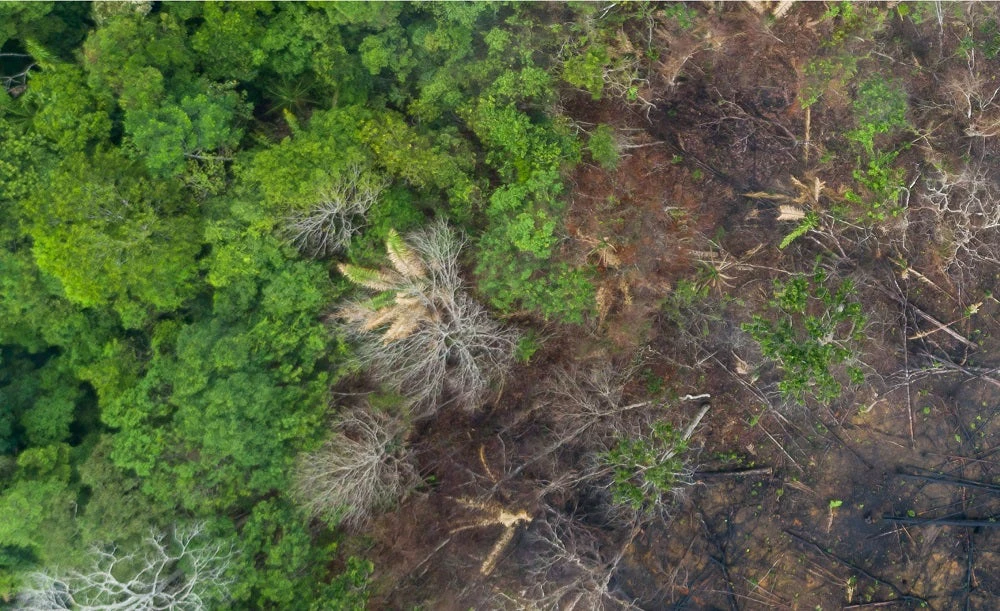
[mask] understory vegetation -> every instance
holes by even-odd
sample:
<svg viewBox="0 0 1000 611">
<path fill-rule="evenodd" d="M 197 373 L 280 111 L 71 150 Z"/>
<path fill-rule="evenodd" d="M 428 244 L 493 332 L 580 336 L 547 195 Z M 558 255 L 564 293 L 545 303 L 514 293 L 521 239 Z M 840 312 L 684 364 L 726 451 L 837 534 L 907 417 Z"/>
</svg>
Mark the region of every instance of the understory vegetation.
<svg viewBox="0 0 1000 611">
<path fill-rule="evenodd" d="M 972 530 L 955 540 L 915 537 L 898 524 L 980 526 L 1000 511 L 992 499 L 938 491 L 936 485 L 996 491 L 990 457 L 997 446 L 1000 365 L 993 357 L 1000 257 L 1000 16 L 992 4 L 927 2 L 560 3 L 160 2 L 0 2 L 0 604 L 14 609 L 753 608 L 986 608 L 1000 592 L 992 529 Z M 919 488 L 892 483 L 906 477 L 935 483 Z"/>
</svg>

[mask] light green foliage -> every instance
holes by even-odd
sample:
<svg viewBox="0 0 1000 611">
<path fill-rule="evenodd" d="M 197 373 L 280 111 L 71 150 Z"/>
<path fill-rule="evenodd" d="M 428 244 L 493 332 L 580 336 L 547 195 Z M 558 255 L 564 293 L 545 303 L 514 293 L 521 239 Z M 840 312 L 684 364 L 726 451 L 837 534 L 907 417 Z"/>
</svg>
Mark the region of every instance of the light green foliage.
<svg viewBox="0 0 1000 611">
<path fill-rule="evenodd" d="M 889 216 L 896 216 L 901 212 L 900 195 L 906 188 L 904 180 L 905 169 L 892 166 L 898 155 L 898 150 L 886 150 L 876 147 L 876 138 L 910 128 L 906 115 L 908 107 L 906 93 L 898 83 L 887 79 L 873 78 L 860 84 L 852 108 L 857 124 L 855 129 L 847 133 L 847 139 L 861 147 L 862 154 L 859 158 L 859 166 L 867 162 L 867 167 L 856 168 L 852 174 L 859 188 L 847 190 L 844 195 L 846 201 L 861 208 L 864 222 L 882 222 Z"/>
<path fill-rule="evenodd" d="M 783 375 L 777 387 L 784 396 L 804 405 L 809 396 L 822 403 L 828 403 L 841 395 L 843 383 L 838 379 L 836 367 L 846 363 L 846 374 L 851 384 L 860 384 L 865 378 L 859 366 L 859 345 L 864 336 L 866 320 L 856 299 L 854 285 L 847 279 L 831 290 L 825 273 L 818 266 L 811 276 L 799 275 L 786 282 L 775 280 L 773 298 L 769 303 L 769 316 L 754 315 L 751 322 L 743 324 L 743 330 L 758 342 L 764 356 L 776 361 Z"/>
<path fill-rule="evenodd" d="M 468 146 L 453 130 L 442 130 L 433 136 L 421 133 L 409 125 L 400 114 L 390 112 L 384 112 L 361 124 L 360 139 L 370 147 L 371 153 L 390 174 L 404 180 L 418 190 L 435 189 L 447 195 L 453 213 L 459 218 L 468 218 L 469 208 L 477 194 L 477 187 L 468 175 L 475 158 Z"/>
<path fill-rule="evenodd" d="M 874 155 L 875 138 L 882 134 L 890 134 L 895 130 L 910 127 L 905 115 L 908 107 L 906 93 L 899 84 L 881 78 L 872 78 L 861 83 L 852 107 L 858 127 L 847 134 L 848 139 L 861 145 L 868 155 Z"/>
<path fill-rule="evenodd" d="M 593 310 L 593 290 L 584 271 L 549 262 L 556 243 L 556 223 L 551 219 L 563 211 L 559 197 L 562 187 L 559 171 L 564 164 L 576 161 L 579 156 L 579 144 L 559 123 L 534 123 L 512 103 L 502 104 L 497 102 L 514 96 L 517 89 L 529 99 L 545 98 L 548 80 L 528 71 L 515 80 L 502 76 L 495 84 L 495 97 L 480 100 L 476 107 L 467 110 L 469 121 L 481 139 L 494 150 L 486 158 L 509 183 L 492 192 L 487 210 L 490 225 L 479 242 L 479 265 L 480 287 L 496 307 L 507 310 L 518 304 L 545 316 L 571 322 L 580 322 L 587 313 Z"/>
<path fill-rule="evenodd" d="M 686 30 L 693 28 L 696 23 L 698 16 L 698 11 L 689 7 L 683 2 L 663 3 L 662 13 L 665 18 L 674 22 L 681 28 Z"/>
<path fill-rule="evenodd" d="M 830 6 L 821 18 L 830 31 L 824 38 L 817 56 L 809 59 L 804 68 L 805 81 L 801 93 L 800 103 L 803 109 L 813 105 L 832 89 L 843 89 L 857 73 L 859 61 L 866 59 L 870 52 L 865 42 L 872 40 L 884 23 L 885 12 L 877 5 L 862 5 L 851 2 L 840 2 Z"/>
<path fill-rule="evenodd" d="M 904 168 L 891 166 L 898 154 L 897 152 L 876 152 L 869 160 L 867 169 L 854 169 L 853 177 L 860 188 L 856 191 L 852 189 L 847 190 L 844 195 L 845 200 L 860 207 L 863 211 L 865 221 L 883 222 L 888 216 L 896 216 L 901 213 L 900 196 L 906 188 L 904 180 L 905 172 Z"/>
<path fill-rule="evenodd" d="M 837 47 L 843 45 L 851 39 L 867 40 L 881 28 L 885 17 L 885 11 L 877 5 L 861 5 L 848 1 L 842 1 L 830 6 L 822 16 L 823 20 L 829 20 L 834 24 L 830 35 L 822 44 L 827 47 Z"/>
<path fill-rule="evenodd" d="M 47 177 L 50 191 L 35 193 L 25 212 L 32 222 L 29 230 L 34 241 L 34 255 L 41 270 L 59 279 L 69 300 L 83 306 L 116 305 L 130 326 L 139 324 L 145 316 L 143 311 L 128 307 L 133 305 L 163 310 L 175 309 L 190 295 L 198 244 L 198 219 L 188 214 L 177 193 L 169 184 L 147 178 L 139 167 L 116 152 L 100 151 L 90 157 L 80 154 L 71 155 Z"/>
<path fill-rule="evenodd" d="M 667 499 L 684 480 L 685 463 L 682 456 L 687 448 L 687 440 L 667 422 L 658 422 L 653 424 L 648 436 L 636 438 L 619 438 L 611 450 L 601 455 L 601 460 L 613 471 L 613 481 L 611 487 L 612 499 L 617 504 L 624 505 L 636 511 L 651 512 L 663 506 Z"/>
<path fill-rule="evenodd" d="M 517 361 L 525 364 L 529 362 L 534 355 L 542 346 L 542 340 L 535 331 L 530 330 L 518 340 L 515 350 L 515 357 Z"/>
<path fill-rule="evenodd" d="M 858 59 L 853 53 L 843 53 L 825 57 L 815 58 L 808 61 L 804 67 L 805 79 L 800 102 L 803 110 L 815 104 L 831 87 L 842 88 L 856 75 Z"/>
<path fill-rule="evenodd" d="M 605 124 L 599 124 L 590 135 L 587 145 L 588 150 L 593 160 L 600 164 L 606 171 L 612 171 L 617 168 L 620 158 L 620 152 L 613 127 Z"/>
<path fill-rule="evenodd" d="M 25 102 L 37 109 L 33 117 L 33 126 L 37 133 L 47 138 L 58 148 L 68 152 L 84 150 L 89 143 L 104 142 L 108 138 L 112 125 L 108 112 L 113 104 L 108 95 L 99 95 L 87 86 L 85 76 L 78 66 L 67 64 L 56 64 L 32 76 L 30 87 L 25 95 Z"/>
<path fill-rule="evenodd" d="M 535 175 L 533 182 L 511 186 L 494 192 L 488 212 L 495 223 L 482 237 L 479 244 L 479 264 L 476 271 L 480 276 L 480 289 L 489 296 L 494 305 L 502 309 L 510 309 L 518 303 L 545 316 L 571 322 L 581 322 L 584 316 L 594 309 L 593 290 L 584 270 L 572 269 L 562 264 L 552 265 L 547 260 L 555 243 L 555 224 L 546 219 L 545 204 L 555 206 L 555 196 L 561 186 L 551 174 Z M 532 196 L 539 199 L 535 213 L 521 212 Z"/>
<path fill-rule="evenodd" d="M 274 145 L 259 151 L 247 162 L 241 165 L 239 172 L 242 178 L 259 190 L 264 205 L 277 216 L 287 214 L 290 210 L 306 208 L 316 203 L 317 199 L 342 170 L 352 164 L 362 164 L 366 158 L 366 152 L 359 133 L 359 122 L 371 118 L 371 112 L 365 108 L 349 106 L 342 109 L 314 112 L 306 126 Z"/>
<path fill-rule="evenodd" d="M 811 230 L 817 227 L 819 223 L 819 216 L 815 213 L 809 212 L 792 231 L 783 238 L 779 245 L 779 249 L 783 249 L 789 246 L 792 242 L 808 233 Z"/>
<path fill-rule="evenodd" d="M 602 45 L 595 44 L 588 47 L 581 53 L 570 58 L 564 63 L 562 76 L 570 84 L 581 88 L 589 92 L 594 100 L 601 99 L 604 89 L 604 70 L 610 59 L 607 48 Z"/>
</svg>

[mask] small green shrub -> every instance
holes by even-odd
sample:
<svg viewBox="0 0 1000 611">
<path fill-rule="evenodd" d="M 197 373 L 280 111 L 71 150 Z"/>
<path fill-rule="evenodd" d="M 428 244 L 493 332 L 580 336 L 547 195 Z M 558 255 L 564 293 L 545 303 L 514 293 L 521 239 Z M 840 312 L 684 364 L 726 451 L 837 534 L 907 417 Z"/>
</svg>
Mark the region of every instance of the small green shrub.
<svg viewBox="0 0 1000 611">
<path fill-rule="evenodd" d="M 601 99 L 604 89 L 604 74 L 605 66 L 611 61 L 607 48 L 602 45 L 590 45 L 585 51 L 566 60 L 563 66 L 563 79 L 570 84 L 588 91 L 594 100 Z"/>
<path fill-rule="evenodd" d="M 519 339 L 515 348 L 515 357 L 517 361 L 524 364 L 528 363 L 534 354 L 540 349 L 542 344 L 540 339 L 534 330 L 529 330 Z"/>
<path fill-rule="evenodd" d="M 687 448 L 687 440 L 667 422 L 658 422 L 653 425 L 648 437 L 632 439 L 620 438 L 611 450 L 601 455 L 601 460 L 613 471 L 613 481 L 610 489 L 614 504 L 626 506 L 634 510 L 648 513 L 663 505 L 666 496 L 672 493 L 685 479 L 685 462 L 680 456 Z"/>
<path fill-rule="evenodd" d="M 858 57 L 847 52 L 833 57 L 825 58 L 815 58 L 806 63 L 804 70 L 805 80 L 800 103 L 803 109 L 807 108 L 815 104 L 832 85 L 842 87 L 853 78 L 857 70 Z"/>
<path fill-rule="evenodd" d="M 779 249 L 783 249 L 789 246 L 792 242 L 801 237 L 819 225 L 819 216 L 815 213 L 809 212 L 791 232 L 785 236 L 779 245 Z"/>
<path fill-rule="evenodd" d="M 903 168 L 891 166 L 899 152 L 892 151 L 888 152 L 875 152 L 869 160 L 867 169 L 855 169 L 852 174 L 860 189 L 848 189 L 844 195 L 845 200 L 862 208 L 863 212 L 862 220 L 881 222 L 889 216 L 897 216 L 903 211 L 900 202 L 900 195 L 906 188 L 904 180 L 905 172 Z"/>
<path fill-rule="evenodd" d="M 875 77 L 861 83 L 852 106 L 853 113 L 858 125 L 857 128 L 847 133 L 848 140 L 860 144 L 869 155 L 874 155 L 874 141 L 877 135 L 890 133 L 897 129 L 905 129 L 910 126 L 905 116 L 908 108 L 906 91 L 898 83 L 879 77 Z"/>
<path fill-rule="evenodd" d="M 595 128 L 588 141 L 587 147 L 593 160 L 600 164 L 606 171 L 612 171 L 617 168 L 620 158 L 619 148 L 615 137 L 614 128 L 605 124 L 600 124 Z"/>
<path fill-rule="evenodd" d="M 764 356 L 777 362 L 783 376 L 777 387 L 782 395 L 801 404 L 810 396 L 824 404 L 840 396 L 843 385 L 834 371 L 837 365 L 846 363 L 846 375 L 852 385 L 864 382 L 863 371 L 854 364 L 858 362 L 858 343 L 864 338 L 864 327 L 867 321 L 855 296 L 854 284 L 849 280 L 842 281 L 834 290 L 828 289 L 826 273 L 818 267 L 811 276 L 799 275 L 786 282 L 774 281 L 773 299 L 769 303 L 769 318 L 757 314 L 741 327 L 759 344 Z"/>
<path fill-rule="evenodd" d="M 683 2 L 676 2 L 672 3 L 667 3 L 663 4 L 662 14 L 665 19 L 674 23 L 682 29 L 689 30 L 693 28 L 696 22 L 698 15 L 698 11 L 689 7 Z"/>
</svg>

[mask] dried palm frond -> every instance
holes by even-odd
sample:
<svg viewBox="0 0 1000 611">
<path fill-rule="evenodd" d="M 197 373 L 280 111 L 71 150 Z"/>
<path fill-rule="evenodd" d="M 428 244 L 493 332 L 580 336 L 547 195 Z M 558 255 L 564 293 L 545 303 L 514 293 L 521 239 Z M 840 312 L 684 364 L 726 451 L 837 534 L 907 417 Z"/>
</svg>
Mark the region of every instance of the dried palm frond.
<svg viewBox="0 0 1000 611">
<path fill-rule="evenodd" d="M 617 252 L 617 248 L 606 238 L 598 238 L 586 235 L 578 231 L 577 236 L 581 241 L 590 247 L 586 256 L 597 255 L 599 264 L 609 268 L 616 268 L 622 266 L 622 261 Z"/>
<path fill-rule="evenodd" d="M 388 234 L 385 242 L 388 256 L 392 264 L 399 273 L 408 278 L 421 278 L 426 276 L 427 272 L 419 257 L 402 239 L 393 228 Z"/>
<path fill-rule="evenodd" d="M 391 268 L 371 269 L 345 264 L 338 266 L 342 273 L 354 283 L 381 293 L 366 301 L 349 304 L 338 311 L 338 317 L 347 322 L 347 329 L 359 342 L 359 357 L 370 366 L 372 374 L 395 391 L 409 396 L 423 414 L 431 413 L 440 407 L 442 401 L 453 401 L 471 408 L 477 407 L 485 397 L 491 383 L 503 377 L 509 365 L 517 339 L 516 332 L 493 321 L 483 307 L 467 296 L 462 287 L 458 259 L 461 243 L 457 235 L 442 222 L 408 236 L 406 242 L 393 230 L 387 237 L 386 248 Z"/>
<path fill-rule="evenodd" d="M 819 205 L 821 195 L 825 187 L 825 182 L 816 177 L 812 177 L 811 184 L 807 181 L 800 180 L 793 176 L 789 176 L 790 182 L 797 192 L 794 196 L 781 193 L 774 193 L 761 191 L 745 193 L 744 196 L 756 199 L 780 202 L 778 220 L 798 221 L 805 217 L 806 211 L 801 206 L 809 207 Z"/>
<path fill-rule="evenodd" d="M 776 20 L 782 18 L 790 9 L 796 0 L 781 0 L 777 2 L 773 2 L 766 0 L 745 0 L 744 3 L 749 8 L 759 15 L 764 15 L 769 12 Z"/>
<path fill-rule="evenodd" d="M 735 280 L 734 276 L 729 273 L 751 269 L 746 261 L 760 251 L 763 245 L 759 245 L 747 252 L 742 257 L 737 258 L 714 242 L 709 241 L 710 250 L 700 251 L 691 251 L 692 257 L 702 265 L 706 276 L 703 284 L 715 288 L 719 288 L 731 286 L 730 281 Z"/>
<path fill-rule="evenodd" d="M 789 11 L 796 0 L 780 0 L 775 6 L 772 11 L 772 15 L 773 15 L 775 19 L 780 19 Z"/>
<path fill-rule="evenodd" d="M 409 336 L 416 331 L 421 322 L 429 318 L 429 313 L 426 308 L 419 307 L 406 307 L 397 305 L 393 310 L 395 315 L 393 324 L 383 333 L 382 340 L 383 343 L 388 343 L 405 338 Z"/>
<path fill-rule="evenodd" d="M 613 290 L 605 286 L 601 286 L 596 293 L 595 299 L 597 307 L 598 319 L 599 323 L 603 322 L 607 315 L 609 313 L 614 302 Z"/>
<path fill-rule="evenodd" d="M 779 211 L 780 213 L 777 219 L 779 221 L 798 221 L 804 219 L 806 215 L 805 211 L 799 207 L 788 205 L 779 205 Z"/>
<path fill-rule="evenodd" d="M 367 310 L 367 315 L 359 321 L 363 323 L 360 327 L 365 331 L 373 331 L 381 327 L 390 323 L 399 317 L 399 307 L 396 305 L 391 305 L 375 310 Z"/>
</svg>

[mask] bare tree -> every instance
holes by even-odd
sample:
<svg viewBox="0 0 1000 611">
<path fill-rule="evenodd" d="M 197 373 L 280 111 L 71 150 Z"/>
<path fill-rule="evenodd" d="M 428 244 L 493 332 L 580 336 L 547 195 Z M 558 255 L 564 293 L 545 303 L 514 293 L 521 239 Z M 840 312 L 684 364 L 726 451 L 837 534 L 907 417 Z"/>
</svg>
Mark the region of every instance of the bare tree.
<svg viewBox="0 0 1000 611">
<path fill-rule="evenodd" d="M 315 204 L 304 210 L 297 211 L 286 218 L 286 232 L 290 237 L 292 243 L 303 252 L 315 257 L 328 255 L 346 249 L 353 235 L 364 226 L 365 216 L 373 204 L 377 201 L 387 184 L 383 178 L 364 173 L 361 167 L 352 164 L 322 189 Z"/>
<path fill-rule="evenodd" d="M 941 89 L 949 98 L 949 110 L 960 111 L 968 123 L 965 130 L 966 136 L 988 138 L 1000 135 L 1000 89 L 992 79 L 978 68 L 976 49 L 969 49 L 966 58 L 966 68 L 948 76 Z"/>
<path fill-rule="evenodd" d="M 569 610 L 633 609 L 637 606 L 617 589 L 615 577 L 622 559 L 637 531 L 633 529 L 630 537 L 617 551 L 608 549 L 594 530 L 558 512 L 550 511 L 546 518 L 535 521 L 530 535 L 538 549 L 527 569 L 527 580 L 529 587 L 520 603 L 530 608 L 547 608 Z"/>
<path fill-rule="evenodd" d="M 144 549 L 124 554 L 115 547 L 94 550 L 91 568 L 83 571 L 69 571 L 64 573 L 38 572 L 29 576 L 29 585 L 18 596 L 15 608 L 27 611 L 50 611 L 68 609 L 83 611 L 111 610 L 148 611 L 171 610 L 201 610 L 223 598 L 232 580 L 227 574 L 233 554 L 232 550 L 219 543 L 206 542 L 204 523 L 177 530 L 171 535 L 155 531 L 146 541 Z"/>
<path fill-rule="evenodd" d="M 458 257 L 463 242 L 446 224 L 439 222 L 409 236 L 405 242 L 393 231 L 387 240 L 387 249 L 392 268 L 376 270 L 341 264 L 340 269 L 351 281 L 381 293 L 374 298 L 345 306 L 339 313 L 359 341 L 359 353 L 377 379 L 412 400 L 415 412 L 422 415 L 432 414 L 444 403 L 454 402 L 469 408 L 479 407 L 492 383 L 502 379 L 510 365 L 517 338 L 517 332 L 492 320 L 485 309 L 466 294 L 460 275 Z"/>
<path fill-rule="evenodd" d="M 352 528 L 363 527 L 376 512 L 395 504 L 416 482 L 416 475 L 411 458 L 411 453 L 403 438 L 405 431 L 401 423 L 367 409 L 355 409 L 336 422 L 334 435 L 317 451 L 307 454 L 300 460 L 295 477 L 293 493 L 311 514 L 318 517 L 339 518 L 342 525 Z"/>
<path fill-rule="evenodd" d="M 1000 263 L 1000 197 L 994 184 L 983 168 L 966 167 L 960 173 L 954 174 L 940 170 L 926 179 L 926 189 L 922 198 L 932 215 L 931 222 L 935 240 L 941 246 L 946 270 L 953 272 L 967 272 L 969 266 L 986 263 L 993 264 Z"/>
<path fill-rule="evenodd" d="M 605 362 L 588 369 L 576 371 L 560 370 L 555 373 L 546 390 L 547 406 L 553 420 L 553 427 L 558 439 L 564 443 L 578 440 L 586 433 L 591 433 L 600 438 L 608 437 L 628 429 L 625 421 L 628 414 L 650 405 L 650 400 L 628 404 L 624 403 L 625 387 L 637 368 L 633 363 L 620 368 Z"/>
</svg>

